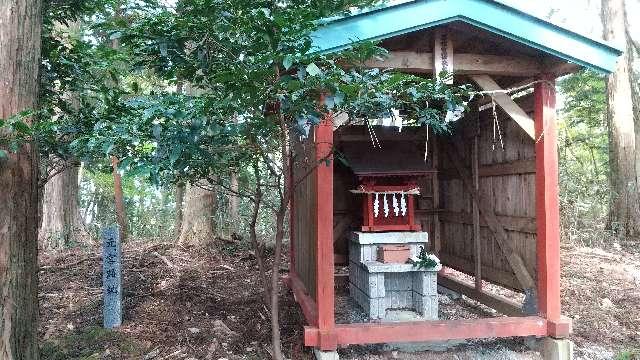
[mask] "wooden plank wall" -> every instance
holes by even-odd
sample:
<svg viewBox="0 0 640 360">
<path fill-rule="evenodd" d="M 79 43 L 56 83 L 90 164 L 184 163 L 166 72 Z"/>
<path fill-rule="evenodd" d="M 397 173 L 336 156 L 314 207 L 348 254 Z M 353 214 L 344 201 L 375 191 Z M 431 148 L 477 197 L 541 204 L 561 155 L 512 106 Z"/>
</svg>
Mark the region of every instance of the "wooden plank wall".
<svg viewBox="0 0 640 360">
<path fill-rule="evenodd" d="M 344 265 L 348 264 L 348 251 L 349 237 L 351 232 L 356 231 L 361 227 L 363 222 L 362 213 L 362 204 L 360 196 L 354 195 L 348 191 L 357 188 L 357 180 L 351 171 L 344 165 L 337 161 L 334 164 L 334 215 L 333 219 L 334 239 L 335 264 Z"/>
<path fill-rule="evenodd" d="M 300 279 L 309 293 L 312 299 L 316 300 L 316 252 L 317 230 L 316 217 L 314 213 L 316 206 L 316 182 L 313 170 L 316 166 L 315 159 L 315 148 L 312 140 L 313 136 L 313 128 L 307 139 L 301 139 L 297 136 L 292 136 L 293 164 L 293 182 L 294 186 L 293 199 L 293 234 L 292 238 L 295 256 L 295 269 Z"/>
<path fill-rule="evenodd" d="M 500 223 L 503 225 L 515 250 L 522 258 L 531 275 L 536 274 L 536 237 L 535 200 L 535 144 L 518 125 L 499 109 L 497 111 L 500 127 L 503 133 L 504 150 L 502 150 L 499 139 L 496 134 L 494 151 L 494 119 L 491 108 L 481 112 L 476 120 L 467 118 L 461 120 L 459 124 L 461 128 L 456 131 L 453 141 L 458 150 L 458 154 L 471 174 L 472 147 L 474 134 L 478 134 L 479 192 L 483 198 L 490 200 Z M 439 257 L 446 265 L 473 276 L 475 269 L 472 204 L 471 196 L 463 187 L 462 181 L 447 156 L 451 150 L 451 142 L 440 141 L 439 151 L 441 159 L 439 171 L 441 211 L 439 216 L 442 247 Z M 489 228 L 481 220 L 480 237 L 481 243 L 482 275 L 483 279 L 520 291 L 521 287 Z M 525 111 L 532 115 L 533 106 L 532 95 L 527 95 L 517 101 Z"/>
</svg>

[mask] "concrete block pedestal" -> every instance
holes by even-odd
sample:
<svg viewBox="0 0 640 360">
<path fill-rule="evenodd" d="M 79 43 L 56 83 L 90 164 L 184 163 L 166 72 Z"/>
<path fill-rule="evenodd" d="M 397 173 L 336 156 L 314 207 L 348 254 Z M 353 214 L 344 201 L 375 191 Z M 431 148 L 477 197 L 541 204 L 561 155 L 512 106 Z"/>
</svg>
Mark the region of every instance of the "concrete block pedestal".
<svg viewBox="0 0 640 360">
<path fill-rule="evenodd" d="M 369 315 L 370 319 L 384 319 L 387 309 L 413 309 L 426 319 L 433 320 L 438 318 L 437 271 L 426 269 L 419 269 L 411 264 L 385 264 L 377 261 L 377 250 L 378 246 L 394 244 L 407 244 L 411 250 L 411 256 L 417 256 L 420 251 L 420 246 L 426 246 L 427 238 L 427 233 L 421 232 L 404 232 L 368 233 L 354 232 L 352 238 L 350 253 L 349 278 L 350 295 Z"/>
<path fill-rule="evenodd" d="M 573 344 L 570 340 L 566 339 L 556 339 L 551 337 L 547 337 L 540 340 L 540 352 L 544 360 L 573 360 Z"/>
<path fill-rule="evenodd" d="M 322 351 L 316 348 L 313 349 L 313 350 L 316 360 L 339 360 L 339 356 L 337 352 L 338 351 Z"/>
</svg>

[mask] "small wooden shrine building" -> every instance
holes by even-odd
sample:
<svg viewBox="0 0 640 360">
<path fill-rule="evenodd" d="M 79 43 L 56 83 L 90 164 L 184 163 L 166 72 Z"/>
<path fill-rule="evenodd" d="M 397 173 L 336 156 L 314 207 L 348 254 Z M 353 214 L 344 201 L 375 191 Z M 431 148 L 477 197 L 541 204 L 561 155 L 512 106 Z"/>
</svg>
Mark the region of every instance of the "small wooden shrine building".
<svg viewBox="0 0 640 360">
<path fill-rule="evenodd" d="M 474 99 L 468 112 L 457 122 L 452 136 L 436 136 L 424 128 L 405 127 L 400 133 L 395 127 L 372 126 L 382 148 L 373 148 L 367 126 L 339 126 L 338 119 L 328 117 L 312 129 L 308 139 L 295 139 L 292 149 L 291 179 L 295 185 L 291 205 L 291 256 L 288 283 L 305 315 L 304 345 L 333 351 L 338 345 L 527 336 L 564 338 L 571 332 L 571 321 L 560 314 L 560 250 L 555 79 L 583 67 L 606 73 L 615 69 L 620 50 L 491 0 L 417 0 L 397 3 L 339 18 L 329 19 L 312 35 L 317 51 L 328 53 L 347 48 L 356 40 L 378 40 L 389 52 L 388 59 L 369 61 L 368 66 L 431 76 L 442 69 L 453 73 L 455 84 L 473 83 L 479 91 L 492 91 L 491 95 Z M 496 310 L 504 316 L 477 319 L 335 324 L 334 266 L 348 260 L 349 233 L 363 227 L 362 199 L 350 192 L 359 182 L 353 168 L 332 159 L 333 149 L 369 157 L 372 166 L 383 167 L 388 163 L 398 167 L 413 152 L 426 159 L 418 184 L 421 190 L 414 203 L 415 222 L 429 235 L 429 250 L 438 255 L 444 267 L 438 275 L 438 284 L 467 296 Z M 525 294 L 525 301 L 517 302 L 486 290 L 487 282 Z M 475 283 L 451 276 L 450 269 L 475 277 Z M 499 91 L 517 88 L 517 95 Z M 375 159 L 396 159 L 398 163 L 379 161 Z"/>
</svg>

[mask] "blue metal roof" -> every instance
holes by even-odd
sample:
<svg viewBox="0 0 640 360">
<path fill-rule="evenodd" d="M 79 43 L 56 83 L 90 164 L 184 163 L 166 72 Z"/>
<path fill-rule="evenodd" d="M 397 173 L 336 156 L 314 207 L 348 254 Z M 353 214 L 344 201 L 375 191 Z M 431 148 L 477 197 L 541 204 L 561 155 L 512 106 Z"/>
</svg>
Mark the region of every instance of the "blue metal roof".
<svg viewBox="0 0 640 360">
<path fill-rule="evenodd" d="M 508 6 L 491 0 L 416 0 L 381 7 L 348 16 L 328 19 L 311 35 L 315 53 L 330 53 L 345 49 L 351 46 L 353 42 L 370 40 L 375 41 L 456 21 L 462 21 L 493 33 L 498 34 L 541 51 L 588 68 L 608 73 L 614 71 L 618 57 L 623 53 L 620 49 L 561 27 Z"/>
</svg>

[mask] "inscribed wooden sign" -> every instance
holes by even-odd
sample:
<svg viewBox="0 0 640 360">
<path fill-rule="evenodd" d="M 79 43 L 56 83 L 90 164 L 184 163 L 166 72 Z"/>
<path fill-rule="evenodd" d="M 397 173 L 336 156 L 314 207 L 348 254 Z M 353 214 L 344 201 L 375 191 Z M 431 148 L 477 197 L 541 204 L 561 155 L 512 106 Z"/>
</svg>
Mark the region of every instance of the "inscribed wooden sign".
<svg viewBox="0 0 640 360">
<path fill-rule="evenodd" d="M 444 70 L 448 74 L 453 74 L 453 44 L 450 35 L 446 29 L 438 29 L 435 31 L 434 58 L 434 74 L 438 79 Z M 453 84 L 453 76 L 450 76 L 443 80 L 447 84 Z"/>
<path fill-rule="evenodd" d="M 122 305 L 121 262 L 121 247 L 118 228 L 116 225 L 103 230 L 102 234 L 103 254 L 103 319 L 105 328 L 114 328 L 120 326 L 122 322 Z"/>
</svg>

